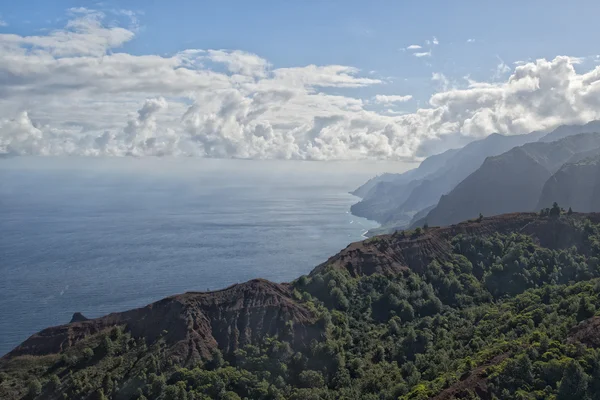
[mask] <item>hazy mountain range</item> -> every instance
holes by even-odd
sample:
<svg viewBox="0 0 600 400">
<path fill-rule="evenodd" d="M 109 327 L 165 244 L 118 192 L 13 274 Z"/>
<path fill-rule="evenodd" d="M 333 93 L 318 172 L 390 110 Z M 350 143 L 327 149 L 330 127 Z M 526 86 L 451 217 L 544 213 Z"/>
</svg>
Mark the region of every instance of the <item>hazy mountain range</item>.
<svg viewBox="0 0 600 400">
<path fill-rule="evenodd" d="M 426 159 L 419 167 L 401 174 L 386 174 L 373 178 L 352 193 L 363 199 L 351 207 L 352 214 L 381 222 L 382 226 L 370 233 L 375 234 L 426 224 L 433 225 L 446 225 L 477 216 L 481 213 L 485 215 L 493 215 L 505 212 L 537 210 L 538 203 L 548 205 L 540 197 L 547 181 L 565 164 L 574 163 L 598 155 L 600 146 L 599 137 L 593 133 L 600 132 L 600 121 L 593 121 L 583 125 L 563 125 L 550 132 L 533 132 L 528 134 L 509 136 L 495 134 L 471 143 L 460 149 L 453 149 Z M 591 206 L 580 211 L 592 211 L 598 208 Z M 562 185 L 563 190 L 570 190 L 567 186 Z"/>
</svg>

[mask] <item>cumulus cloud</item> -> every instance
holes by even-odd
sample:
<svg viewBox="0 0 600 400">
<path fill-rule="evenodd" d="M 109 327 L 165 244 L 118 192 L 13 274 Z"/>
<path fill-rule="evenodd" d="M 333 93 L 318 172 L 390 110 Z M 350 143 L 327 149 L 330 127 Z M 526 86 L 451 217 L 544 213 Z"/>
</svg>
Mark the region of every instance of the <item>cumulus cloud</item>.
<svg viewBox="0 0 600 400">
<path fill-rule="evenodd" d="M 39 155 L 183 156 L 327 160 L 336 159 L 413 159 L 431 144 L 456 136 L 481 137 L 494 132 L 513 134 L 548 128 L 564 123 L 581 123 L 600 118 L 600 67 L 584 72 L 574 69 L 578 59 L 564 56 L 527 62 L 511 68 L 502 63 L 503 76 L 492 82 L 469 81 L 467 86 L 455 87 L 441 72 L 431 76 L 439 88 L 425 107 L 406 113 L 391 110 L 373 111 L 368 106 L 374 102 L 386 105 L 407 101 L 410 95 L 380 95 L 365 100 L 355 95 L 357 88 L 384 86 L 386 82 L 348 65 L 313 65 L 278 68 L 258 55 L 239 50 L 209 49 L 188 49 L 168 56 L 127 54 L 118 48 L 135 37 L 135 29 L 106 24 L 104 14 L 88 9 L 70 10 L 71 21 L 62 29 L 44 35 L 28 36 L 0 33 L 0 153 Z"/>
<path fill-rule="evenodd" d="M 414 44 L 413 45 L 409 45 L 409 46 L 405 48 L 408 50 L 417 50 L 422 48 L 422 46 Z"/>
<path fill-rule="evenodd" d="M 377 103 L 386 104 L 400 102 L 404 102 L 408 101 L 412 99 L 412 95 L 407 95 L 403 96 L 397 95 L 376 95 L 373 100 Z"/>
</svg>

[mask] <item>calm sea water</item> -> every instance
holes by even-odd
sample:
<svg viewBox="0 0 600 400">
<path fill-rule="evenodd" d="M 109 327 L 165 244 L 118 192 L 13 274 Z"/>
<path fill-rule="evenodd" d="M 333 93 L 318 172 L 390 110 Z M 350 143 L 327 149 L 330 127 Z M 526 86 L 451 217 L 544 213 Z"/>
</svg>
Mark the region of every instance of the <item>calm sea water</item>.
<svg viewBox="0 0 600 400">
<path fill-rule="evenodd" d="M 279 282 L 291 280 L 306 273 L 351 242 L 363 239 L 360 235 L 377 224 L 348 214 L 349 206 L 357 199 L 347 193 L 379 170 L 399 170 L 402 166 L 324 163 L 146 159 L 47 159 L 16 158 L 0 160 L 0 355 L 5 354 L 30 335 L 43 328 L 68 322 L 74 311 L 93 317 L 141 306 L 176 293 L 222 288 L 231 284 L 259 277 Z"/>
</svg>

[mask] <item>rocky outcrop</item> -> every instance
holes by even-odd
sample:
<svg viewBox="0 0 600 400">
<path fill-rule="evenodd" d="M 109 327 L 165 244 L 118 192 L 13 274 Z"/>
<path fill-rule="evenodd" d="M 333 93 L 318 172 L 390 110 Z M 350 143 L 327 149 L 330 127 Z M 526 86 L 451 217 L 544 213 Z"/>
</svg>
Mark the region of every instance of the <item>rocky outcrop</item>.
<svg viewBox="0 0 600 400">
<path fill-rule="evenodd" d="M 569 343 L 581 343 L 589 347 L 596 348 L 600 347 L 600 317 L 596 316 L 583 321 L 573 328 L 569 333 L 567 341 Z"/>
<path fill-rule="evenodd" d="M 70 323 L 87 321 L 89 319 L 79 312 L 75 312 L 72 317 Z"/>
</svg>

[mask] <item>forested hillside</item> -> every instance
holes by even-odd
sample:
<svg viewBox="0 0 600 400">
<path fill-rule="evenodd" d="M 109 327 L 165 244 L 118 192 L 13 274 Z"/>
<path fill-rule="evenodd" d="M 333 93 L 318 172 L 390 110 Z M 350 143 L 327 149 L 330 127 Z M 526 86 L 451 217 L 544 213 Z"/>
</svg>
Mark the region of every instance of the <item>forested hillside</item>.
<svg viewBox="0 0 600 400">
<path fill-rule="evenodd" d="M 93 320 L 84 320 L 39 332 L 0 361 L 0 399 L 89 399 L 426 399 L 430 398 L 569 399 L 597 398 L 600 391 L 600 317 L 595 317 L 600 307 L 600 214 L 561 213 L 557 207 L 541 214 L 512 214 L 479 219 L 445 228 L 420 229 L 376 237 L 352 245 L 291 284 L 280 285 L 258 280 L 219 291 L 175 296 L 141 309 Z"/>
</svg>

